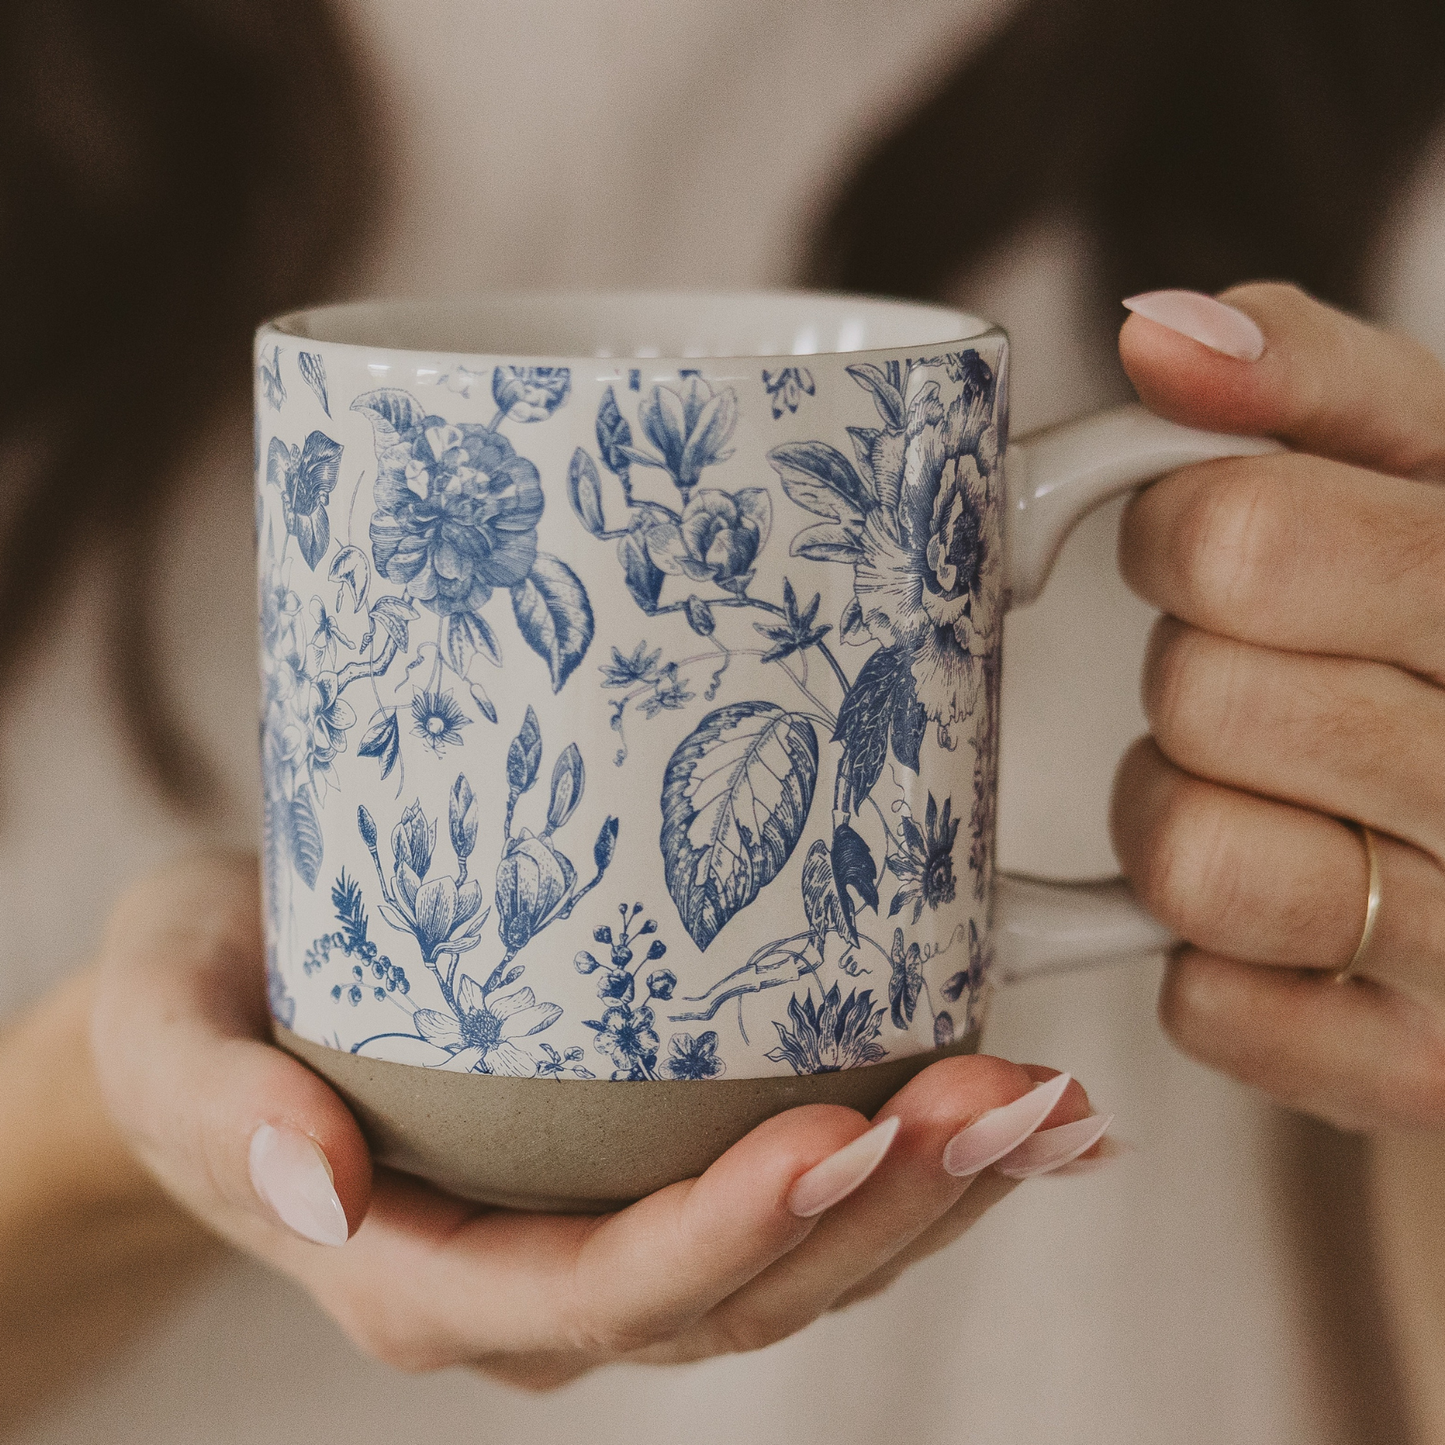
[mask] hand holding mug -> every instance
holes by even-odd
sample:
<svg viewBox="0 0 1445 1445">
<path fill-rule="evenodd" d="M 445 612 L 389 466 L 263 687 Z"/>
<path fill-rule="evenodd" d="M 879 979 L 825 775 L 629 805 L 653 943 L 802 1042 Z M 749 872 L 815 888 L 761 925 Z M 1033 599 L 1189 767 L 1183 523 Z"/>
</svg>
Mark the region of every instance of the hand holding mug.
<svg viewBox="0 0 1445 1445">
<path fill-rule="evenodd" d="M 1131 379 L 1152 411 L 1184 423 L 1278 436 L 1289 453 L 1192 466 L 1140 493 L 1124 515 L 1119 558 L 1128 583 L 1167 614 L 1155 628 L 1143 691 L 1152 733 L 1126 756 L 1115 787 L 1113 838 L 1126 874 L 1149 907 L 1189 942 L 1172 960 L 1160 1004 L 1163 1022 L 1181 1047 L 1204 1062 L 1347 1128 L 1438 1127 L 1445 1122 L 1445 802 L 1439 761 L 1445 744 L 1445 369 L 1422 347 L 1330 310 L 1286 286 L 1250 285 L 1225 294 L 1229 309 L 1194 297 L 1154 321 L 1135 317 L 1124 326 L 1120 350 Z M 1357 824 L 1373 830 L 1380 900 L 1373 932 L 1347 986 L 1333 980 L 1353 960 L 1364 929 L 1371 868 Z M 1191 334 L 1232 348 L 1234 356 L 1199 344 Z"/>
<path fill-rule="evenodd" d="M 365 1351 L 399 1368 L 416 1372 L 464 1363 L 530 1389 L 552 1386 L 613 1360 L 680 1361 L 766 1346 L 833 1309 L 880 1290 L 911 1262 L 945 1245 L 1026 1177 L 1069 1162 L 1096 1144 L 1109 1120 L 1091 1117 L 1086 1095 L 1067 1075 L 978 1055 L 947 1058 L 915 1077 L 870 1120 L 853 1110 L 824 1104 L 788 1110 L 757 1127 L 703 1173 L 605 1217 L 517 1212 L 480 1207 L 384 1167 L 375 1167 L 353 1114 L 325 1082 L 270 1042 L 255 858 L 233 857 L 183 863 L 135 888 L 116 911 L 102 952 L 93 1027 L 94 1055 L 109 1106 L 132 1150 L 170 1192 L 218 1235 L 296 1279 Z"/>
</svg>

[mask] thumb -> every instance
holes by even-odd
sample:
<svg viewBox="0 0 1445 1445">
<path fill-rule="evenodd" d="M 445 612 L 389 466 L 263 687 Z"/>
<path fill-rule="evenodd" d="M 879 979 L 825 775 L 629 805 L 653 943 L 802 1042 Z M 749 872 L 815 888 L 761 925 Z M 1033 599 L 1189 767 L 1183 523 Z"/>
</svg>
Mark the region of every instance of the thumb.
<svg viewBox="0 0 1445 1445">
<path fill-rule="evenodd" d="M 138 1158 L 172 1194 L 222 1236 L 268 1257 L 294 1249 L 296 1234 L 317 1244 L 340 1245 L 358 1228 L 370 1204 L 372 1163 L 359 1127 L 343 1102 L 316 1074 L 270 1044 L 256 859 L 247 855 L 210 855 L 176 864 L 132 887 L 113 911 L 101 950 L 90 1037 L 106 1105 Z"/>
</svg>

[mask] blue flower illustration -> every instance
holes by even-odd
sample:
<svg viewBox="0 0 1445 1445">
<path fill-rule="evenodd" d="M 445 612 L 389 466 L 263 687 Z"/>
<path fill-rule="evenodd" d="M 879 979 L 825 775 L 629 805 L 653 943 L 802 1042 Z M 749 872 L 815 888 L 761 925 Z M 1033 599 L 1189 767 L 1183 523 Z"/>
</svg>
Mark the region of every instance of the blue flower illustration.
<svg viewBox="0 0 1445 1445">
<path fill-rule="evenodd" d="M 459 729 L 472 723 L 456 703 L 450 691 L 427 689 L 415 695 L 411 703 L 414 734 L 422 739 L 434 753 L 440 756 L 446 745 L 461 744 L 463 740 Z"/>
<path fill-rule="evenodd" d="M 435 845 L 436 825 L 428 822 L 418 799 L 405 809 L 401 819 L 393 830 L 391 843 L 395 866 L 399 870 L 405 866 L 419 881 L 429 870 Z"/>
<path fill-rule="evenodd" d="M 311 714 L 313 757 L 315 761 L 328 764 L 334 759 L 336 753 L 346 749 L 346 733 L 356 722 L 356 712 L 339 696 L 337 676 L 333 673 L 323 673 L 314 679 L 313 708 Z"/>
<path fill-rule="evenodd" d="M 619 908 L 620 930 L 603 924 L 594 931 L 594 940 L 609 947 L 609 963 L 603 963 L 589 951 L 578 952 L 574 964 L 581 974 L 601 974 L 596 992 L 606 1006 L 601 1019 L 582 1021 L 596 1033 L 595 1047 L 614 1062 L 613 1080 L 650 1080 L 711 1077 L 723 1070 L 723 1062 L 715 1057 L 717 1035 L 710 1032 L 695 1040 L 686 1034 L 670 1041 L 668 1062 L 658 1066 L 660 1042 L 652 1003 L 671 1000 L 678 980 L 669 968 L 656 969 L 646 977 L 647 996 L 641 1003 L 635 1003 L 636 973 L 642 964 L 662 960 L 668 949 L 662 939 L 654 938 L 640 959 L 638 955 L 638 941 L 658 930 L 655 919 L 639 920 L 643 905 L 622 903 Z"/>
<path fill-rule="evenodd" d="M 338 649 L 353 650 L 353 644 L 342 630 L 336 618 L 326 607 L 321 598 L 313 597 L 308 608 L 313 626 L 310 647 L 310 656 L 313 668 L 317 671 L 334 668 Z"/>
<path fill-rule="evenodd" d="M 619 448 L 632 463 L 667 470 L 686 500 L 706 467 L 722 462 L 733 454 L 727 447 L 737 423 L 738 411 L 736 394 L 729 386 L 716 391 L 700 375 L 685 376 L 677 389 L 658 384 L 639 405 L 638 424 L 656 451 L 651 452 L 631 446 Z"/>
<path fill-rule="evenodd" d="M 673 1080 L 701 1080 L 713 1078 L 724 1072 L 724 1062 L 717 1056 L 718 1034 L 710 1029 L 696 1037 L 685 1033 L 674 1035 L 669 1044 L 669 1056 L 662 1066 L 662 1072 Z"/>
<path fill-rule="evenodd" d="M 524 987 L 499 997 L 486 997 L 480 985 L 464 973 L 456 989 L 457 1013 L 451 1014 L 420 1007 L 413 1016 L 421 1038 L 448 1051 L 454 1069 L 516 1077 L 532 1077 L 538 1072 L 537 1062 L 514 1042 L 547 1029 L 561 1017 L 563 1011 L 553 1003 L 538 1004 L 531 988 Z"/>
<path fill-rule="evenodd" d="M 555 919 L 571 898 L 577 875 L 573 864 L 544 837 L 535 837 L 524 830 L 509 842 L 506 852 L 497 869 L 495 895 L 500 937 L 509 950 L 521 949 L 538 932 Z"/>
<path fill-rule="evenodd" d="M 364 806 L 358 810 L 358 824 L 383 887 L 382 914 L 392 926 L 414 936 L 425 963 L 434 969 L 440 955 L 456 956 L 475 947 L 489 911 L 482 908 L 483 897 L 480 882 L 466 877 L 466 855 L 458 854 L 459 874 L 429 878 L 435 844 L 437 826 L 426 818 L 418 799 L 406 808 L 391 837 L 393 868 L 390 888 L 380 860 L 375 823 Z"/>
<path fill-rule="evenodd" d="M 603 674 L 603 686 L 610 688 L 626 688 L 640 682 L 651 683 L 655 680 L 657 667 L 662 655 L 662 650 L 658 649 L 648 652 L 646 641 L 641 641 L 630 655 L 625 655 L 614 645 L 612 660 L 599 669 Z"/>
<path fill-rule="evenodd" d="M 337 481 L 343 447 L 318 430 L 310 433 L 301 446 L 288 446 L 280 437 L 273 437 L 268 453 L 267 482 L 280 488 L 286 532 L 295 537 L 308 566 L 314 570 L 329 546 L 330 532 L 326 508 Z"/>
<path fill-rule="evenodd" d="M 941 815 L 935 799 L 930 791 L 925 814 L 925 829 L 921 831 L 913 818 L 902 819 L 903 849 L 888 856 L 886 866 L 901 882 L 889 910 L 890 918 L 898 913 L 910 902 L 913 906 L 912 923 L 917 923 L 925 904 L 932 910 L 954 901 L 956 891 L 953 851 L 961 820 L 952 818 L 952 799 L 945 800 Z"/>
<path fill-rule="evenodd" d="M 905 946 L 902 928 L 896 928 L 890 953 L 890 973 L 889 992 L 891 1019 L 895 1028 L 904 1029 L 910 1026 L 923 987 L 922 960 L 921 951 L 916 941 Z"/>
<path fill-rule="evenodd" d="M 877 1041 L 886 1012 L 881 1006 L 874 1008 L 871 990 L 853 991 L 843 1000 L 837 982 L 823 996 L 821 1007 L 815 1005 L 810 992 L 801 1000 L 794 994 L 786 1010 L 793 1025 L 791 1031 L 778 1021 L 773 1021 L 781 1042 L 764 1056 L 774 1062 L 786 1062 L 798 1075 L 833 1072 L 876 1062 L 886 1056 L 886 1050 Z"/>
<path fill-rule="evenodd" d="M 768 455 L 791 499 L 825 520 L 800 532 L 791 544 L 794 555 L 853 564 L 857 623 L 885 647 L 907 658 L 918 700 L 946 749 L 957 746 L 957 726 L 974 712 L 982 686 L 983 663 L 997 644 L 1001 624 L 999 572 L 1002 566 L 1001 509 L 994 504 L 999 446 L 994 420 L 995 376 L 986 361 L 972 352 L 955 363 L 962 389 L 945 406 L 937 382 L 921 370 L 859 365 L 848 368 L 856 381 L 871 391 L 885 426 L 852 429 L 857 464 L 821 441 L 775 447 Z"/>
<path fill-rule="evenodd" d="M 771 498 L 765 488 L 745 488 L 733 494 L 716 488 L 702 488 L 693 493 L 678 521 L 658 510 L 648 511 L 641 524 L 641 536 L 649 558 L 664 574 L 683 574 L 695 581 L 712 581 L 732 591 L 742 591 L 751 579 L 753 563 L 766 542 L 771 528 Z"/>
<path fill-rule="evenodd" d="M 785 409 L 791 413 L 795 413 L 804 396 L 814 396 L 815 386 L 811 372 L 801 367 L 785 367 L 775 371 L 763 370 L 762 381 L 770 399 L 773 418 L 778 419 Z"/>
<path fill-rule="evenodd" d="M 570 391 L 570 370 L 564 367 L 516 367 L 503 365 L 495 367 L 493 375 L 493 396 L 499 408 L 509 420 L 526 423 L 540 421 L 550 417 L 565 401 Z"/>
<path fill-rule="evenodd" d="M 527 578 L 537 557 L 536 527 L 544 506 L 538 471 L 532 462 L 517 455 L 508 439 L 478 424 L 450 425 L 442 417 L 428 415 L 402 431 L 393 431 L 396 441 L 378 449 L 378 473 L 375 485 L 376 508 L 370 527 L 375 565 L 388 580 L 406 584 L 408 595 L 440 615 L 479 611 L 496 588 L 512 588 Z"/>
<path fill-rule="evenodd" d="M 584 1024 L 596 1032 L 595 1044 L 598 1049 L 611 1057 L 618 1071 L 613 1078 L 645 1079 L 653 1076 L 660 1041 L 654 1027 L 655 1019 L 652 1009 L 644 1005 L 635 1009 L 620 1006 L 607 1009 L 599 1022 L 584 1020 Z"/>
</svg>

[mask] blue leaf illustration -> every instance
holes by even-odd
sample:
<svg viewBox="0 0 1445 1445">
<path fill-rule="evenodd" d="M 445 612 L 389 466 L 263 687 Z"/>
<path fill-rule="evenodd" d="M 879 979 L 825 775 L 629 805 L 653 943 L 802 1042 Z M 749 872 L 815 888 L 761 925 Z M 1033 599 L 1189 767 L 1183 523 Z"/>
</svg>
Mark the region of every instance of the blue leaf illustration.
<svg viewBox="0 0 1445 1445">
<path fill-rule="evenodd" d="M 828 933 L 834 933 L 847 937 L 856 944 L 856 934 L 851 931 L 845 919 L 840 905 L 828 846 L 819 838 L 812 843 L 805 858 L 802 879 L 802 895 L 805 913 L 811 929 L 813 945 L 821 951 Z"/>
<path fill-rule="evenodd" d="M 263 353 L 258 362 L 258 372 L 267 402 L 274 409 L 279 410 L 286 400 L 286 390 L 280 372 L 279 345 L 273 349 L 271 360 L 267 362 Z"/>
<path fill-rule="evenodd" d="M 393 769 L 399 757 L 399 726 L 396 708 L 381 708 L 375 713 L 358 748 L 358 756 L 378 758 L 381 766 L 381 778 L 385 779 Z"/>
<path fill-rule="evenodd" d="M 596 434 L 604 466 L 620 477 L 629 472 L 627 449 L 631 447 L 633 439 L 630 426 L 617 406 L 613 390 L 610 386 L 605 390 L 599 409 L 596 424 Z"/>
<path fill-rule="evenodd" d="M 790 548 L 791 555 L 804 557 L 810 560 L 855 564 L 865 559 L 857 531 L 847 525 L 836 523 L 819 523 L 804 529 L 795 536 Z"/>
<path fill-rule="evenodd" d="M 359 396 L 351 403 L 351 409 L 369 417 L 372 425 L 378 453 L 402 442 L 402 435 L 419 425 L 425 418 L 426 412 L 409 392 L 394 388 L 380 388 Z"/>
<path fill-rule="evenodd" d="M 655 612 L 665 578 L 663 571 L 657 567 L 639 536 L 634 532 L 623 538 L 618 544 L 618 556 L 624 570 L 624 579 L 629 591 L 641 609 L 649 615 Z"/>
<path fill-rule="evenodd" d="M 837 897 L 845 925 L 846 936 L 856 946 L 858 942 L 854 902 L 848 890 L 852 888 L 858 894 L 859 904 L 877 911 L 879 896 L 877 886 L 877 868 L 866 842 L 849 824 L 844 823 L 835 830 L 831 853 L 831 861 Z"/>
<path fill-rule="evenodd" d="M 586 451 L 579 447 L 574 452 L 568 471 L 568 494 L 574 511 L 591 535 L 600 536 L 605 530 L 600 481 L 595 465 Z"/>
<path fill-rule="evenodd" d="M 365 656 L 378 626 L 385 630 L 395 642 L 398 649 L 404 653 L 409 648 L 409 622 L 418 616 L 415 606 L 403 597 L 381 596 L 370 607 L 368 627 L 361 640 L 360 651 Z"/>
<path fill-rule="evenodd" d="M 594 618 L 584 585 L 562 561 L 545 553 L 538 554 L 528 577 L 511 590 L 516 621 L 528 645 L 548 663 L 554 692 L 559 692 L 587 651 L 594 634 Z"/>
<path fill-rule="evenodd" d="M 473 659 L 480 653 L 494 666 L 502 666 L 500 647 L 490 626 L 479 612 L 459 612 L 450 615 L 446 621 L 444 638 L 446 661 L 456 673 L 464 678 Z"/>
<path fill-rule="evenodd" d="M 955 1031 L 954 1021 L 950 1013 L 945 1011 L 936 1015 L 934 1022 L 934 1041 L 935 1047 L 943 1047 L 953 1042 Z"/>
<path fill-rule="evenodd" d="M 908 652 L 901 648 L 883 648 L 874 653 L 864 665 L 841 705 L 834 740 L 842 743 L 844 751 L 839 767 L 843 785 L 840 806 L 852 813 L 869 796 L 882 771 L 890 735 L 899 761 L 917 772 L 919 765 L 919 752 L 927 717 L 918 701 Z"/>
<path fill-rule="evenodd" d="M 303 351 L 298 354 L 298 368 L 304 380 L 321 402 L 324 411 L 329 416 L 329 404 L 324 363 L 322 355 Z"/>
<path fill-rule="evenodd" d="M 731 704 L 708 714 L 672 755 L 663 780 L 661 844 L 667 884 L 686 928 L 699 948 L 705 950 L 728 921 L 749 904 L 784 867 L 800 839 L 813 798 L 818 768 L 818 742 L 811 721 L 762 700 Z"/>
<path fill-rule="evenodd" d="M 769 451 L 766 458 L 778 474 L 787 495 L 800 506 L 816 514 L 840 523 L 861 524 L 864 515 L 876 505 L 872 492 L 849 460 L 832 446 L 816 441 L 782 445 Z"/>
<path fill-rule="evenodd" d="M 916 686 L 911 667 L 900 670 L 892 697 L 892 713 L 890 733 L 893 752 L 898 761 L 916 773 L 920 770 L 920 748 L 926 732 L 927 715 L 924 707 L 917 697 Z"/>
<path fill-rule="evenodd" d="M 962 995 L 968 984 L 968 972 L 960 971 L 952 975 L 941 987 L 941 994 L 948 1002 L 956 1002 Z"/>
<path fill-rule="evenodd" d="M 288 844 L 294 866 L 308 888 L 314 889 L 319 876 L 323 855 L 323 842 L 310 784 L 305 784 L 298 789 L 289 806 L 289 831 Z"/>
<path fill-rule="evenodd" d="M 906 418 L 906 410 L 904 400 L 895 378 L 891 378 L 876 366 L 869 364 L 858 364 L 847 367 L 848 373 L 862 386 L 871 391 L 880 414 L 887 426 L 895 430 L 903 429 Z"/>
</svg>

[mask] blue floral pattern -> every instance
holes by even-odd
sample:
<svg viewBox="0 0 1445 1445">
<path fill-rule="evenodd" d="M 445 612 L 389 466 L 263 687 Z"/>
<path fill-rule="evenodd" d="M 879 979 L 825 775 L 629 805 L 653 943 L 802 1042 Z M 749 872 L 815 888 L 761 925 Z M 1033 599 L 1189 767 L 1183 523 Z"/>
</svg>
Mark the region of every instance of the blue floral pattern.
<svg viewBox="0 0 1445 1445">
<path fill-rule="evenodd" d="M 260 612 L 268 995 L 278 1020 L 330 1045 L 401 1062 L 516 1078 L 681 1081 L 851 1068 L 973 1036 L 987 988 L 998 715 L 1001 345 L 923 357 L 771 367 L 748 378 L 628 367 L 597 383 L 564 366 L 442 360 L 399 385 L 322 345 L 269 335 L 257 355 Z M 586 902 L 607 876 L 635 879 L 638 896 L 601 924 Z M 809 419 L 840 415 L 843 446 L 817 436 Z M 793 931 L 768 928 L 768 916 L 795 917 Z M 969 748 L 970 773 L 949 758 Z"/>
</svg>

